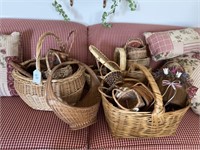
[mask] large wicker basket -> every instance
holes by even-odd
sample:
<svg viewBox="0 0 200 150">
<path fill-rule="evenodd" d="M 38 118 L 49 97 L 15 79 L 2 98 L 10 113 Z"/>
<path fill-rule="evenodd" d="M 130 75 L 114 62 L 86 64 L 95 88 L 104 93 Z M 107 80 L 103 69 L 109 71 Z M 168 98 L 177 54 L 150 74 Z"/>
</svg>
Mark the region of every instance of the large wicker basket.
<svg viewBox="0 0 200 150">
<path fill-rule="evenodd" d="M 100 93 L 98 92 L 98 88 L 100 84 L 100 83 L 95 73 L 86 65 L 80 62 L 76 61 L 72 62 L 67 62 L 60 64 L 57 66 L 52 70 L 52 74 L 48 77 L 46 89 L 47 93 L 47 101 L 49 105 L 53 110 L 54 112 L 58 117 L 69 125 L 71 129 L 76 130 L 84 128 L 96 122 L 97 116 L 97 114 L 99 107 L 101 99 Z M 69 64 L 71 65 L 73 64 L 77 64 L 81 65 L 85 67 L 87 72 L 90 74 L 90 79 L 91 83 L 90 84 L 90 88 L 86 95 L 79 101 L 74 106 L 69 104 L 65 101 L 63 101 L 62 97 L 56 96 L 53 90 L 53 82 L 52 77 L 56 70 Z"/>
<path fill-rule="evenodd" d="M 37 84 L 33 83 L 33 79 L 25 76 L 16 70 L 13 70 L 12 75 L 14 79 L 14 85 L 17 92 L 24 102 L 30 106 L 32 108 L 38 110 L 50 111 L 52 110 L 49 106 L 46 101 L 46 94 L 45 89 L 46 83 L 46 79 L 42 80 L 41 84 Z M 68 77 L 60 79 L 53 79 L 53 83 L 52 85 L 55 92 L 56 90 L 56 95 L 64 97 L 64 99 L 67 99 L 69 103 L 75 103 L 79 100 L 82 93 L 85 82 L 85 78 L 84 73 L 85 69 L 82 65 L 77 65 L 76 68 L 77 68 L 74 72 L 72 77 Z M 45 32 L 47 33 L 42 34 L 38 41 L 36 51 L 36 61 L 35 59 L 24 61 L 26 62 L 21 63 L 22 66 L 27 66 L 32 63 L 35 63 L 37 68 L 40 70 L 40 64 L 43 60 L 45 63 L 45 58 L 40 58 L 42 43 L 46 36 L 53 36 L 58 42 L 62 42 L 61 41 L 58 36 L 57 36 L 53 33 L 49 32 Z"/>
<path fill-rule="evenodd" d="M 135 64 L 134 68 L 135 67 L 141 70 L 147 78 L 150 85 L 153 93 L 155 97 L 154 110 L 151 112 L 134 112 L 121 109 L 115 106 L 111 103 L 110 97 L 107 97 L 105 93 L 103 93 L 101 89 L 100 91 L 102 96 L 102 101 L 105 114 L 106 120 L 109 126 L 111 132 L 114 137 L 123 138 L 149 137 L 161 137 L 173 135 L 175 134 L 180 122 L 181 122 L 182 118 L 187 111 L 189 107 L 188 105 L 185 107 L 181 109 L 174 111 L 169 112 L 165 112 L 165 108 L 164 108 L 161 94 L 157 85 L 153 77 L 146 67 L 143 66 L 138 64 Z M 102 80 L 100 87 L 104 85 Z"/>
</svg>

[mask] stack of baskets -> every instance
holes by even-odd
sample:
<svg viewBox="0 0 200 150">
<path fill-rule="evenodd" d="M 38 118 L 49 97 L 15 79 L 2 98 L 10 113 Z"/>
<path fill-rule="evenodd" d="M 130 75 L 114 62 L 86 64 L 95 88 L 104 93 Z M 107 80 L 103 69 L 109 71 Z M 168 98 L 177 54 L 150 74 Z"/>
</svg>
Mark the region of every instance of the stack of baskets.
<svg viewBox="0 0 200 150">
<path fill-rule="evenodd" d="M 69 58 L 67 54 L 62 51 L 51 49 L 47 52 L 46 57 L 42 58 L 40 57 L 42 44 L 46 36 L 52 36 L 56 39 L 59 44 L 62 41 L 55 34 L 50 32 L 45 32 L 47 33 L 42 34 L 37 44 L 36 53 L 36 59 L 26 61 L 20 64 L 12 63 L 15 68 L 12 74 L 14 79 L 14 85 L 18 93 L 22 100 L 32 108 L 38 110 L 49 111 L 53 111 L 58 117 L 69 125 L 71 129 L 76 130 L 84 128 L 96 122 L 97 117 L 97 113 L 99 108 L 101 97 L 98 91 L 98 87 L 100 83 L 97 77 L 93 71 L 86 65 L 76 60 Z M 32 77 L 32 71 L 35 70 L 44 78 L 39 82 L 34 80 L 34 71 Z M 53 62 L 54 57 L 50 58 L 50 53 L 55 55 L 57 59 Z M 90 79 L 86 80 L 85 71 L 90 74 L 89 78 Z M 84 87 L 87 87 L 90 86 L 90 90 L 86 91 Z M 50 59 L 52 59 L 52 63 L 52 67 L 50 67 Z M 86 81 L 90 81 L 90 83 L 86 86 Z M 73 33 L 69 35 L 74 36 Z M 70 45 L 69 52 L 71 48 Z M 59 62 L 57 64 L 56 60 Z"/>
<path fill-rule="evenodd" d="M 116 74 L 117 73 L 113 72 L 115 75 L 109 75 L 112 79 L 110 80 L 106 78 L 101 81 L 101 86 L 98 88 L 101 94 L 104 111 L 106 119 L 112 134 L 114 137 L 123 138 L 149 137 L 160 137 L 174 135 L 184 115 L 187 111 L 189 107 L 189 103 L 183 108 L 178 110 L 167 112 L 166 113 L 165 108 L 163 105 L 163 100 L 159 88 L 154 79 L 152 75 L 146 67 L 142 65 L 138 64 L 131 64 L 136 68 L 140 70 L 144 75 L 147 78 L 150 91 L 152 91 L 153 97 L 155 101 L 152 106 L 148 111 L 138 111 L 127 109 L 122 109 L 116 105 L 115 101 L 108 91 L 108 84 L 109 82 L 110 88 L 114 87 L 116 83 L 121 82 L 123 78 L 119 76 L 116 78 Z M 137 83 L 139 81 L 134 81 L 135 82 Z"/>
<path fill-rule="evenodd" d="M 121 65 L 120 66 L 121 70 L 124 70 L 129 69 L 132 64 L 135 63 L 141 64 L 147 67 L 149 67 L 150 62 L 150 58 L 148 57 L 147 56 L 147 50 L 146 46 L 142 40 L 138 38 L 134 39 L 131 39 L 127 41 L 124 47 L 125 48 L 116 48 L 114 54 L 114 61 Z"/>
<path fill-rule="evenodd" d="M 46 84 L 46 79 L 43 79 L 40 84 L 37 84 L 33 83 L 33 78 L 29 76 L 30 77 L 28 77 L 21 73 L 19 69 L 14 69 L 12 73 L 12 75 L 14 79 L 14 85 L 17 92 L 24 102 L 30 106 L 32 108 L 37 110 L 50 111 L 52 110 L 49 106 L 46 101 L 46 94 L 45 90 Z M 54 78 L 52 82 L 53 82 L 52 86 L 57 95 L 63 97 L 69 102 L 67 103 L 75 103 L 80 99 L 84 86 L 85 82 L 85 78 L 84 73 L 85 69 L 82 65 L 78 64 L 75 65 L 76 69 L 73 69 L 73 78 L 66 78 L 68 77 L 60 78 Z M 41 52 L 42 44 L 44 40 L 47 36 L 53 36 L 56 40 L 59 43 L 63 43 L 62 42 L 58 36 L 53 33 L 49 32 L 45 32 L 47 33 L 42 34 L 39 39 L 37 44 L 36 51 L 36 59 L 28 60 L 20 64 L 21 68 L 25 71 L 36 69 L 41 72 L 48 72 L 47 74 L 51 73 L 51 69 L 49 68 L 47 69 L 48 64 L 48 60 L 47 59 L 49 54 L 47 54 L 47 57 L 41 58 Z M 59 73 L 64 74 L 64 70 L 66 74 L 66 68 Z M 68 65 L 68 69 L 70 68 Z"/>
</svg>

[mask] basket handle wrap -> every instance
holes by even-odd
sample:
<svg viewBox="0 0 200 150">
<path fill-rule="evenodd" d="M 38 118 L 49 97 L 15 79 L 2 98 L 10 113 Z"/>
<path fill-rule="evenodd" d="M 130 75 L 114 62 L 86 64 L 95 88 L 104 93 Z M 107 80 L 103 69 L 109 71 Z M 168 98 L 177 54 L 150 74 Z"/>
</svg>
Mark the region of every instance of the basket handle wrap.
<svg viewBox="0 0 200 150">
<path fill-rule="evenodd" d="M 126 70 L 126 63 L 127 59 L 126 61 L 127 57 L 126 52 L 124 48 L 116 48 L 114 54 L 114 61 L 118 63 L 120 67 L 121 70 Z"/>
<path fill-rule="evenodd" d="M 36 69 L 40 71 L 41 67 L 40 69 L 40 65 L 41 53 L 42 44 L 44 40 L 47 36 L 53 36 L 56 40 L 58 45 L 63 45 L 63 43 L 58 36 L 51 32 L 46 32 L 40 36 L 36 47 Z"/>
<path fill-rule="evenodd" d="M 146 67 L 142 65 L 138 64 L 132 64 L 133 66 L 134 67 L 141 70 L 142 71 L 149 82 L 149 84 L 151 87 L 152 91 L 154 95 L 155 100 L 153 114 L 160 114 L 165 112 L 165 110 L 163 106 L 163 101 L 161 93 L 157 84 L 154 79 L 152 75 Z"/>
<path fill-rule="evenodd" d="M 142 42 L 144 41 L 139 38 L 134 38 L 136 39 L 129 39 L 126 43 L 124 47 L 125 50 L 129 44 L 133 42 L 141 44 L 143 46 L 145 46 L 144 42 Z"/>
<path fill-rule="evenodd" d="M 49 102 L 49 100 L 58 100 L 58 99 L 53 91 L 53 89 L 52 85 L 53 81 L 52 79 L 53 75 L 56 71 L 58 69 L 64 67 L 68 65 L 77 64 L 83 66 L 87 71 L 90 74 L 91 78 L 91 87 L 87 94 L 86 95 L 80 102 L 84 102 L 86 100 L 90 98 L 97 99 L 98 99 L 99 96 L 99 102 L 100 100 L 100 93 L 98 92 L 98 88 L 100 84 L 100 82 L 93 70 L 88 66 L 85 64 L 76 60 L 74 60 L 72 61 L 64 62 L 60 64 L 59 64 L 53 68 L 50 74 L 47 79 L 46 87 L 46 91 L 48 91 L 48 94 L 46 94 L 46 99 L 48 104 L 50 105 Z M 89 107 L 88 105 L 92 105 L 91 106 L 94 104 L 88 104 L 87 103 L 87 107 Z M 60 101 L 58 101 L 62 103 L 64 102 Z M 65 101 L 64 104 L 67 104 Z M 75 106 L 77 106 L 76 104 Z"/>
</svg>

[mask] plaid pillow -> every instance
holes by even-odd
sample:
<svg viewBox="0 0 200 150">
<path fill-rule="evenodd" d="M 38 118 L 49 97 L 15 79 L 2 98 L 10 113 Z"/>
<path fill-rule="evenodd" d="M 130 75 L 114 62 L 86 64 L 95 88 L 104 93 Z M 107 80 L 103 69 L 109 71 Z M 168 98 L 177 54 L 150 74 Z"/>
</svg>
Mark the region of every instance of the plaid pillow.
<svg viewBox="0 0 200 150">
<path fill-rule="evenodd" d="M 13 60 L 16 61 L 21 61 L 21 49 L 19 48 L 20 44 L 20 33 L 18 32 L 14 32 L 9 35 L 1 34 L 0 35 L 0 96 L 16 96 L 18 95 L 15 90 L 14 88 L 14 84 L 13 79 L 11 75 L 11 73 L 13 69 L 9 63 L 9 62 Z"/>
<path fill-rule="evenodd" d="M 161 32 L 145 32 L 144 34 L 147 45 L 148 44 L 152 57 L 155 61 L 163 60 L 171 58 L 190 52 L 195 52 L 200 51 L 200 29 L 194 30 L 196 29 L 189 28 L 185 28 L 187 29 L 173 30 Z"/>
</svg>

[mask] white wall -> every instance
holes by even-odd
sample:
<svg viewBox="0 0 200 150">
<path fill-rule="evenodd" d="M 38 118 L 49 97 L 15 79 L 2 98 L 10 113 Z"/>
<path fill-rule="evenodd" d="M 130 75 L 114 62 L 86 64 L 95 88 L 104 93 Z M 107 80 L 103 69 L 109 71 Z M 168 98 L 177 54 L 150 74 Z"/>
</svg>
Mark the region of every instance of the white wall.
<svg viewBox="0 0 200 150">
<path fill-rule="evenodd" d="M 114 22 L 122 22 L 143 23 L 160 24 L 171 25 L 175 25 L 195 27 L 200 27 L 200 0 L 137 0 L 138 6 L 137 10 L 134 12 L 130 12 L 126 1 L 122 0 L 121 4 L 117 10 L 115 15 L 109 18 L 109 21 Z M 51 4 L 54 0 L 0 0 L 0 18 L 25 18 L 44 19 L 48 19 L 63 20 L 63 18 L 56 12 Z M 111 0 L 107 0 L 107 6 L 104 10 L 102 7 L 103 0 L 74 0 L 74 6 L 72 7 L 69 6 L 69 0 L 56 0 L 61 3 L 62 3 L 65 10 L 71 18 L 71 21 L 78 22 L 86 25 L 90 25 L 98 23 L 101 23 L 101 16 L 104 11 L 109 9 L 111 4 Z"/>
</svg>

